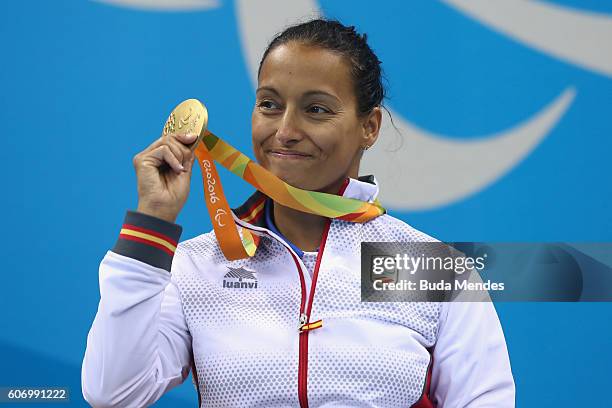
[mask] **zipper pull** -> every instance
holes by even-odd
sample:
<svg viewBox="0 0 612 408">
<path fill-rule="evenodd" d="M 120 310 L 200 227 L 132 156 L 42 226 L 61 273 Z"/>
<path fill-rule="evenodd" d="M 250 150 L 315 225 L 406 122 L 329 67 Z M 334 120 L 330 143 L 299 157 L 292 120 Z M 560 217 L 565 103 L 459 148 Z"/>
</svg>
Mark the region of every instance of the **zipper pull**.
<svg viewBox="0 0 612 408">
<path fill-rule="evenodd" d="M 299 319 L 299 324 L 298 328 L 301 333 L 303 327 L 307 324 L 308 320 L 308 316 L 305 313 L 301 313 Z"/>
<path fill-rule="evenodd" d="M 318 320 L 314 322 L 310 323 L 308 323 L 309 317 L 305 314 L 301 314 L 300 316 L 300 320 L 299 331 L 300 333 L 322 327 L 322 320 Z"/>
</svg>

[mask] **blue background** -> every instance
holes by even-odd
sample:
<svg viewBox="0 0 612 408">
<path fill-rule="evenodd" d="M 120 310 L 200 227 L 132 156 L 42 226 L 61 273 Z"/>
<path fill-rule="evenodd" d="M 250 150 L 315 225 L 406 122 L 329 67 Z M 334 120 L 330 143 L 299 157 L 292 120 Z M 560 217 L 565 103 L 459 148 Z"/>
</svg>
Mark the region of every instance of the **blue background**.
<svg viewBox="0 0 612 408">
<path fill-rule="evenodd" d="M 99 300 L 97 268 L 106 251 L 114 245 L 125 210 L 136 208 L 136 182 L 131 158 L 158 137 L 170 109 L 182 100 L 193 96 L 207 103 L 211 129 L 245 152 L 250 152 L 250 112 L 255 98 L 240 44 L 234 2 L 226 0 L 213 10 L 183 13 L 144 12 L 92 2 L 59 0 L 4 2 L 0 28 L 2 47 L 0 122 L 5 145 L 2 211 L 5 215 L 2 243 L 4 266 L 0 300 L 0 386 L 70 386 L 74 405 L 85 405 L 80 392 L 80 369 L 87 334 Z M 369 1 L 321 1 L 326 16 L 336 17 L 365 31 L 383 63 L 390 88 L 389 106 L 420 127 L 466 139 L 502 130 L 531 116 L 568 86 L 576 86 L 577 98 L 559 124 L 525 160 L 491 186 L 463 200 L 434 210 L 391 213 L 439 239 L 453 241 L 612 241 L 611 214 L 612 78 L 581 69 L 528 48 L 435 1 L 385 2 L 373 8 Z M 496 304 L 507 339 L 516 384 L 518 407 L 612 405 L 609 389 L 612 358 L 612 303 Z M 183 240 L 211 229 L 196 173 L 188 203 L 177 221 L 184 226 Z M 161 398 L 159 406 L 197 406 L 197 395 L 190 381 Z M 223 184 L 234 207 L 251 193 L 246 184 L 222 170 Z M 558 4 L 612 15 L 612 1 L 556 0 Z"/>
</svg>

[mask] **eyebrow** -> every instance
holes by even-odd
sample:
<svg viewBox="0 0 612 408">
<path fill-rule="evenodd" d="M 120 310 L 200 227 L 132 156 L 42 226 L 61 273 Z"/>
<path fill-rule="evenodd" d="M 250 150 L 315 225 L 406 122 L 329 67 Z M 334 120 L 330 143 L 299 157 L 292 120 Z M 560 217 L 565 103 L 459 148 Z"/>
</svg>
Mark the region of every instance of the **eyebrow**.
<svg viewBox="0 0 612 408">
<path fill-rule="evenodd" d="M 277 95 L 279 95 L 279 94 L 274 88 L 265 86 L 264 87 L 260 87 L 256 89 L 256 93 L 258 93 L 262 91 L 268 91 L 273 93 Z"/>
<path fill-rule="evenodd" d="M 308 97 L 309 96 L 326 96 L 332 98 L 337 101 L 341 102 L 339 98 L 327 92 L 319 90 L 312 90 L 304 93 L 304 96 Z M 256 93 L 258 93 L 262 91 L 268 91 L 280 96 L 279 92 L 274 89 L 274 88 L 266 86 L 261 87 L 257 88 Z"/>
</svg>

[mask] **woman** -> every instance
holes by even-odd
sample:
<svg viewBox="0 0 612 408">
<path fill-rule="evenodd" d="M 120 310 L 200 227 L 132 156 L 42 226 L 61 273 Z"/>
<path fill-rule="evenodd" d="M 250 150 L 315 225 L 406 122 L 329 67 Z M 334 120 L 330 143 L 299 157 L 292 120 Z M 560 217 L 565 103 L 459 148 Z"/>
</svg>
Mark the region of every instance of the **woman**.
<svg viewBox="0 0 612 408">
<path fill-rule="evenodd" d="M 128 212 L 123 227 L 155 238 L 132 240 L 122 233 L 114 249 L 106 254 L 100 268 L 100 305 L 88 338 L 82 376 L 84 398 L 94 406 L 149 406 L 165 392 L 183 382 L 192 368 L 201 406 L 335 406 L 402 407 L 411 406 L 478 407 L 483 406 L 506 407 L 514 405 L 514 385 L 504 338 L 495 310 L 490 303 L 360 303 L 360 242 L 365 241 L 433 241 L 429 236 L 386 214 L 363 223 L 332 220 L 282 206 L 258 192 L 234 212 L 240 225 L 257 233 L 262 239 L 253 258 L 228 262 L 212 232 L 181 243 L 174 254 L 161 244 L 178 241 L 182 229 L 174 223 L 187 197 L 194 158 L 189 146 L 196 138 L 190 135 L 164 136 L 135 157 L 139 199 L 137 212 Z M 374 202 L 379 190 L 373 177 L 357 178 L 362 153 L 376 141 L 381 123 L 381 106 L 384 95 L 379 62 L 361 34 L 335 21 L 315 20 L 288 28 L 271 42 L 260 65 L 252 126 L 253 149 L 258 162 L 289 185 Z M 310 327 L 310 322 L 324 322 Z"/>
</svg>

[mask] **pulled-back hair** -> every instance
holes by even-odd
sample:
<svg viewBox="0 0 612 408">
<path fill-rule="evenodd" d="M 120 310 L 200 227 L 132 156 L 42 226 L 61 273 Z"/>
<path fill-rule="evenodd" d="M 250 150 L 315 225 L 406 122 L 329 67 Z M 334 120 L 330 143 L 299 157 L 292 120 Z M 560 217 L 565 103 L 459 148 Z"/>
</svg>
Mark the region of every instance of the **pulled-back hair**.
<svg viewBox="0 0 612 408">
<path fill-rule="evenodd" d="M 357 33 L 354 26 L 346 26 L 335 20 L 320 19 L 315 19 L 289 27 L 275 37 L 270 43 L 264 53 L 259 66 L 258 75 L 267 56 L 272 50 L 281 45 L 291 42 L 295 42 L 323 48 L 338 53 L 346 58 L 350 64 L 359 114 L 363 115 L 371 112 L 374 107 L 381 106 L 385 95 L 385 91 L 382 81 L 381 62 L 367 43 L 367 35 Z"/>
</svg>

